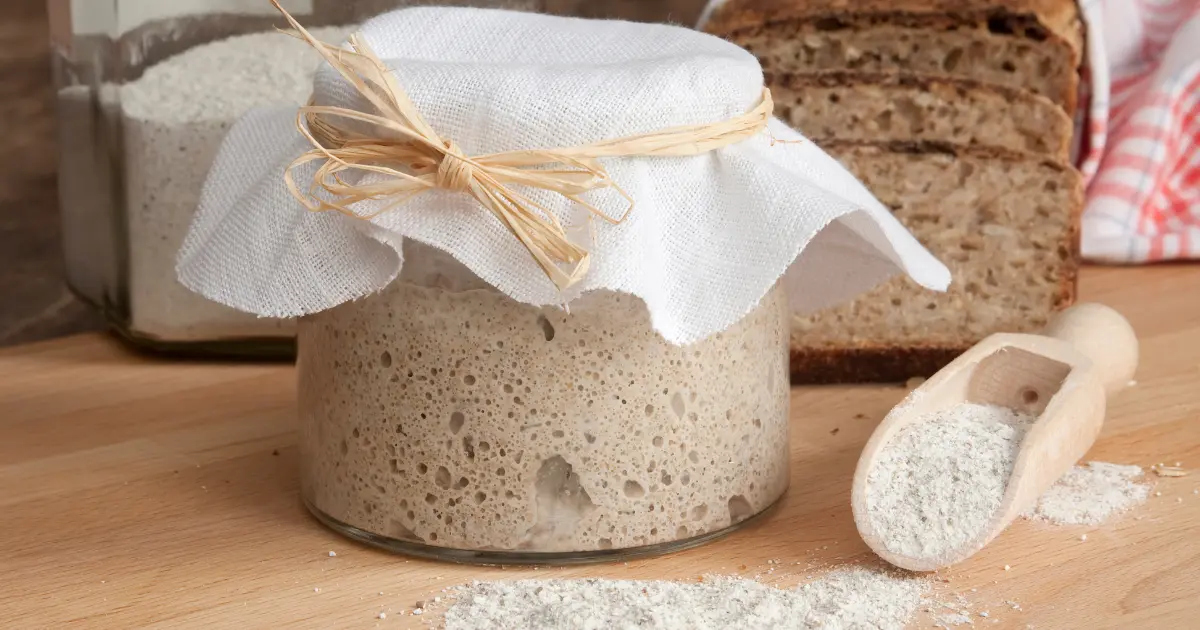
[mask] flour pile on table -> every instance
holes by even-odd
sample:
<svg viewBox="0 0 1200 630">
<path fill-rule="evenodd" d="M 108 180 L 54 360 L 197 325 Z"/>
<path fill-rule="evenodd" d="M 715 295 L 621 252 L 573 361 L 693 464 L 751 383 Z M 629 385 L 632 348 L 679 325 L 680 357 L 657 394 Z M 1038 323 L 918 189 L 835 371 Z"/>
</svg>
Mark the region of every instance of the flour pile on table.
<svg viewBox="0 0 1200 630">
<path fill-rule="evenodd" d="M 857 628 L 902 629 L 921 605 L 931 585 L 925 580 L 857 568 L 838 570 L 794 589 L 779 589 L 751 580 L 729 577 L 707 577 L 697 582 L 640 581 L 591 579 L 478 582 L 462 588 L 454 605 L 446 613 L 446 630 L 558 630 L 565 627 L 582 630 L 721 630 L 732 628 L 743 630 L 777 630 L 819 628 L 830 630 Z"/>
<path fill-rule="evenodd" d="M 1128 510 L 1146 501 L 1150 491 L 1150 484 L 1139 481 L 1144 475 L 1143 468 L 1102 462 L 1090 462 L 1073 468 L 1041 497 L 1037 505 L 1024 516 L 1063 525 L 1098 525 L 1115 515 Z"/>
</svg>

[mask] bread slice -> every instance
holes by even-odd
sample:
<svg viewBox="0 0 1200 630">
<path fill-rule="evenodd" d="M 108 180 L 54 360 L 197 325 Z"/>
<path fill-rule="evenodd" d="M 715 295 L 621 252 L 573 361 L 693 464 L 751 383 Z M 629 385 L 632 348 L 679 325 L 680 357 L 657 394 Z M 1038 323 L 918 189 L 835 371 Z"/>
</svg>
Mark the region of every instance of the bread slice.
<svg viewBox="0 0 1200 630">
<path fill-rule="evenodd" d="M 876 145 L 833 141 L 823 147 L 844 164 L 952 271 L 953 284 L 945 294 L 929 292 L 903 278 L 894 279 L 848 304 L 794 320 L 791 363 L 794 381 L 808 383 L 901 381 L 914 376 L 929 376 L 987 335 L 996 332 L 1032 332 L 1043 328 L 1052 314 L 1074 302 L 1078 262 L 1078 225 L 1083 203 L 1082 179 L 1076 170 L 1053 160 L 1003 150 L 932 143 L 893 143 Z"/>
<path fill-rule="evenodd" d="M 1074 0 L 730 0 L 715 10 L 704 26 L 707 31 L 729 39 L 757 55 L 767 73 L 775 75 L 840 70 L 948 75 L 1033 91 L 1060 105 L 1071 116 L 1075 112 L 1083 42 L 1083 25 Z"/>
<path fill-rule="evenodd" d="M 878 141 L 939 141 L 965 145 L 990 146 L 1045 155 L 1066 162 L 1069 158 L 1073 123 L 1063 110 L 1047 99 L 1023 90 L 983 84 L 973 81 L 910 75 L 849 72 L 826 72 L 813 75 L 768 76 L 768 83 L 777 104 L 777 114 L 818 144 L 825 140 Z"/>
</svg>

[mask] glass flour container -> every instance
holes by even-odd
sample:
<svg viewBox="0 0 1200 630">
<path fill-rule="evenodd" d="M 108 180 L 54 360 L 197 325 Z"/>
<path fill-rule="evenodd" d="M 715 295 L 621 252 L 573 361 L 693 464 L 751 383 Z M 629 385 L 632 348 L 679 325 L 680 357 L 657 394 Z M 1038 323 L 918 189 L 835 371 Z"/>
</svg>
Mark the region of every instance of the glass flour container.
<svg viewBox="0 0 1200 630">
<path fill-rule="evenodd" d="M 76 295 L 102 312 L 114 330 L 138 346 L 159 351 L 240 356 L 291 356 L 294 351 L 294 323 L 242 313 L 193 294 L 175 279 L 175 258 L 202 193 L 205 178 L 227 131 L 242 114 L 255 106 L 300 104 L 308 98 L 319 57 L 304 44 L 271 30 L 283 24 L 269 0 L 109 0 L 105 2 L 49 0 L 57 90 L 60 148 L 60 200 L 68 283 Z M 413 4 L 415 0 L 284 0 L 281 5 L 308 26 L 326 26 L 315 31 L 328 41 L 340 41 L 359 22 L 380 12 Z M 547 9 L 543 0 L 477 0 L 466 4 L 540 10 Z"/>
<path fill-rule="evenodd" d="M 787 488 L 789 451 L 788 312 L 781 290 L 773 290 L 739 323 L 695 345 L 671 345 L 652 329 L 645 304 L 633 295 L 595 292 L 572 303 L 570 313 L 520 304 L 478 279 L 443 252 L 408 243 L 401 278 L 381 293 L 303 318 L 299 324 L 299 436 L 303 499 L 319 520 L 346 535 L 383 548 L 440 559 L 498 563 L 594 561 L 669 552 L 694 546 L 729 532 L 774 504 Z"/>
</svg>

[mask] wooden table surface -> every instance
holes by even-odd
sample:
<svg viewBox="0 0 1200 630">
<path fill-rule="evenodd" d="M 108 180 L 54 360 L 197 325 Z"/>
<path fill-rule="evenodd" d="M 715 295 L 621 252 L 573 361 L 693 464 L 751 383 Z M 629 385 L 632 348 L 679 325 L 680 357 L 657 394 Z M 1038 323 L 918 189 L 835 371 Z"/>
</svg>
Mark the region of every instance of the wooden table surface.
<svg viewBox="0 0 1200 630">
<path fill-rule="evenodd" d="M 0 628 L 387 628 L 437 626 L 437 615 L 399 614 L 469 579 L 568 576 L 693 579 L 706 572 L 755 575 L 786 586 L 813 574 L 811 564 L 877 563 L 854 532 L 847 496 L 858 451 L 877 422 L 905 393 L 899 386 L 799 388 L 793 392 L 794 468 L 791 488 L 780 509 L 760 524 L 706 547 L 663 558 L 580 568 L 507 569 L 466 567 L 404 559 L 352 543 L 323 528 L 303 511 L 297 495 L 293 369 L 277 365 L 170 364 L 132 355 L 104 336 L 84 336 L 0 351 Z M 1155 479 L 1160 494 L 1126 517 L 1097 528 L 1058 527 L 1021 521 L 975 558 L 939 576 L 939 591 L 963 594 L 976 612 L 988 610 L 987 628 L 1196 628 L 1200 620 L 1200 471 L 1188 477 Z M 1200 266 L 1172 266 L 1132 270 L 1088 269 L 1083 278 L 1083 298 L 1111 304 L 1129 316 L 1141 336 L 1143 357 L 1137 385 L 1112 402 L 1106 429 L 1090 458 L 1147 466 L 1159 462 L 1200 465 Z"/>
</svg>

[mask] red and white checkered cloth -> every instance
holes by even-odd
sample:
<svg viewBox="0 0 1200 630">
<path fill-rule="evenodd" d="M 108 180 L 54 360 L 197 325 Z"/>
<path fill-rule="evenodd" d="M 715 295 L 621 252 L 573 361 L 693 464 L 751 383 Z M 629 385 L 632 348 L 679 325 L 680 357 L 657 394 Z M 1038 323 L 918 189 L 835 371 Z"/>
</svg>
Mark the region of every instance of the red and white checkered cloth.
<svg viewBox="0 0 1200 630">
<path fill-rule="evenodd" d="M 1088 67 L 1085 71 L 1083 102 L 1090 102 L 1079 122 L 1083 146 L 1079 147 L 1079 164 L 1088 185 L 1083 223 L 1082 251 L 1085 258 L 1098 262 L 1139 263 L 1181 259 L 1200 259 L 1200 0 L 1083 0 L 1082 7 L 1088 29 Z"/>
</svg>

